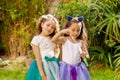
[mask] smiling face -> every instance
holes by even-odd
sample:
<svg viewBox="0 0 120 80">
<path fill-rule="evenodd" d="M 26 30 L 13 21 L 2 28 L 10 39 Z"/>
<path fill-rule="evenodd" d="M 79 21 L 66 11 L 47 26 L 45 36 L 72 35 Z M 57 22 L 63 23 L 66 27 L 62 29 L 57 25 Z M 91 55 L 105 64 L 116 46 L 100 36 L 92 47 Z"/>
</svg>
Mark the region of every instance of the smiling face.
<svg viewBox="0 0 120 80">
<path fill-rule="evenodd" d="M 56 27 L 55 21 L 51 19 L 49 19 L 47 20 L 41 24 L 42 30 L 42 34 L 45 36 L 49 36 L 51 34 L 55 31 Z"/>
<path fill-rule="evenodd" d="M 78 24 L 80 23 L 75 23 L 71 24 L 71 26 L 69 28 L 71 31 L 70 35 L 76 39 L 80 34 L 81 29 L 81 25 Z"/>
</svg>

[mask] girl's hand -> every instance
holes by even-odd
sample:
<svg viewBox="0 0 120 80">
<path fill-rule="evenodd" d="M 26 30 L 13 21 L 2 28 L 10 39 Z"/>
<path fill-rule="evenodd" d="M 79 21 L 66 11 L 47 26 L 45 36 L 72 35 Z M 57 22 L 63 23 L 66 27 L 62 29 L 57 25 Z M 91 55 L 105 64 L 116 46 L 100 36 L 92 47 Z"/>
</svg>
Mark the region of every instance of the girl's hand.
<svg viewBox="0 0 120 80">
<path fill-rule="evenodd" d="M 83 53 L 82 52 L 81 56 L 83 59 L 87 56 Z"/>
<path fill-rule="evenodd" d="M 42 80 L 47 80 L 47 77 L 46 76 L 42 76 Z"/>
<path fill-rule="evenodd" d="M 87 53 L 86 58 L 89 59 L 90 59 L 90 57 Z"/>
<path fill-rule="evenodd" d="M 60 33 L 68 35 L 70 34 L 70 29 L 64 29 L 60 31 L 62 32 Z"/>
<path fill-rule="evenodd" d="M 81 55 L 82 58 L 85 58 L 90 59 L 90 58 L 89 54 L 86 54 L 83 50 L 83 53 Z"/>
</svg>

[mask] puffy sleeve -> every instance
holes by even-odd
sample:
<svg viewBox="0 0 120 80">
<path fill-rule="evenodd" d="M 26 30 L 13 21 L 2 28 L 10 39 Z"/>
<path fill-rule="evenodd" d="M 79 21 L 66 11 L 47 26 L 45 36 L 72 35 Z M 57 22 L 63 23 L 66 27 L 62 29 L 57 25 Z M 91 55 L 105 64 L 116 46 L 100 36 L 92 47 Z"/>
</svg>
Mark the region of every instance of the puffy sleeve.
<svg viewBox="0 0 120 80">
<path fill-rule="evenodd" d="M 30 44 L 31 46 L 32 44 L 38 46 L 40 41 L 40 37 L 38 36 L 34 36 Z"/>
</svg>

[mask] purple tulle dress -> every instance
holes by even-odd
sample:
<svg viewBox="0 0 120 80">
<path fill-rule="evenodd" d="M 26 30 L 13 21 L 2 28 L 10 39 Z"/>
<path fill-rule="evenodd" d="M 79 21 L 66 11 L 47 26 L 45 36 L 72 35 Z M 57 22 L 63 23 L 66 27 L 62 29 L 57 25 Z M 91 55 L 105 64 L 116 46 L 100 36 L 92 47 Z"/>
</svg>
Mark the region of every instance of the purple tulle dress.
<svg viewBox="0 0 120 80">
<path fill-rule="evenodd" d="M 82 46 L 81 42 L 77 43 L 72 43 L 71 41 L 67 40 L 63 46 L 62 44 L 62 60 L 60 64 L 60 80 L 92 80 L 89 73 L 87 68 L 83 62 L 81 60 L 80 56 L 80 52 L 78 48 L 78 46 Z"/>
</svg>

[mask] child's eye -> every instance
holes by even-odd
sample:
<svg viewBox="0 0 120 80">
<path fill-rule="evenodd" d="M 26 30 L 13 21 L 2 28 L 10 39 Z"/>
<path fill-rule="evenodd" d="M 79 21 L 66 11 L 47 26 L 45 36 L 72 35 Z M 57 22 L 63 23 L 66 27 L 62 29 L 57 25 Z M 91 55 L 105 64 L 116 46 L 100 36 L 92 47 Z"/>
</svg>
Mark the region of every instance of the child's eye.
<svg viewBox="0 0 120 80">
<path fill-rule="evenodd" d="M 47 24 L 47 26 L 50 26 L 50 24 Z"/>
<path fill-rule="evenodd" d="M 80 30 L 77 30 L 78 33 Z"/>
<path fill-rule="evenodd" d="M 53 25 L 52 28 L 53 29 L 55 29 Z"/>
<path fill-rule="evenodd" d="M 76 30 L 72 29 L 73 32 Z"/>
</svg>

